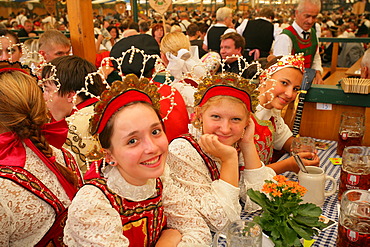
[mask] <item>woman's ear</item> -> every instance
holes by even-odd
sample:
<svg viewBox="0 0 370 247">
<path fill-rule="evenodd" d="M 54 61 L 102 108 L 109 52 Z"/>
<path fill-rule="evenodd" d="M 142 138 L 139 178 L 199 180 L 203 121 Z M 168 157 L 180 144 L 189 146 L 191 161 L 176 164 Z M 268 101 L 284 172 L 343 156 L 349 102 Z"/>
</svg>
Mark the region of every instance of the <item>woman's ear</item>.
<svg viewBox="0 0 370 247">
<path fill-rule="evenodd" d="M 104 149 L 106 162 L 112 166 L 118 165 L 117 164 L 117 163 L 112 153 L 109 149 Z"/>
</svg>

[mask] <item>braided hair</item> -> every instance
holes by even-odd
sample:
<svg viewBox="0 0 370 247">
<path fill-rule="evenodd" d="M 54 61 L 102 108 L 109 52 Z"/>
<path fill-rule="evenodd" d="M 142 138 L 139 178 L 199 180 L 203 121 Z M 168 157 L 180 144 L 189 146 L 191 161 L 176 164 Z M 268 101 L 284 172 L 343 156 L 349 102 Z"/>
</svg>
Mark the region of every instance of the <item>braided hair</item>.
<svg viewBox="0 0 370 247">
<path fill-rule="evenodd" d="M 47 157 L 49 158 L 53 156 L 53 151 L 46 139 L 41 132 L 41 128 L 48 120 L 47 110 L 45 102 L 43 98 L 41 89 L 37 85 L 35 78 L 20 71 L 14 70 L 9 70 L 0 73 L 0 128 L 5 131 L 11 131 L 17 134 L 21 140 L 26 139 L 30 139 L 35 146 Z M 77 184 L 77 178 L 73 172 L 57 162 L 55 162 L 56 167 L 69 182 L 76 186 Z"/>
</svg>

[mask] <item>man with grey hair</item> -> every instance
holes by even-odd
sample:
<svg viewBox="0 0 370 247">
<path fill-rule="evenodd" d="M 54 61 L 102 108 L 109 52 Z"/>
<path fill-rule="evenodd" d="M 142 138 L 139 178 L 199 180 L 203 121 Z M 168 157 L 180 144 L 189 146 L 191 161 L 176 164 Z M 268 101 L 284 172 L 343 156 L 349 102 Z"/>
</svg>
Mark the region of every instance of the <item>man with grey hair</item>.
<svg viewBox="0 0 370 247">
<path fill-rule="evenodd" d="M 370 48 L 368 49 L 367 49 L 362 58 L 361 63 L 361 78 L 370 79 Z"/>
<path fill-rule="evenodd" d="M 313 80 L 313 84 L 323 84 L 322 75 L 323 68 L 322 70 L 321 58 L 319 54 L 318 40 L 315 28 L 314 27 L 317 15 L 319 14 L 321 6 L 320 0 L 300 0 L 297 8 L 295 12 L 295 20 L 292 25 L 284 29 L 280 35 L 276 39 L 273 50 L 273 54 L 276 56 L 286 55 L 300 53 L 304 53 L 305 64 L 305 68 L 310 68 L 317 71 Z"/>
<path fill-rule="evenodd" d="M 187 12 L 181 12 L 179 15 L 181 22 L 180 20 L 179 26 L 181 27 L 181 31 L 185 34 L 186 34 L 186 31 L 188 27 L 191 23 L 189 20 L 189 16 Z"/>
<path fill-rule="evenodd" d="M 212 25 L 208 30 L 203 43 L 203 48 L 206 52 L 211 50 L 216 52 L 220 52 L 220 42 L 221 44 L 220 37 L 224 34 L 226 34 L 231 32 L 235 32 L 237 31 L 233 28 L 234 26 L 232 22 L 233 19 L 232 14 L 232 9 L 231 9 L 227 7 L 222 7 L 217 10 L 216 15 L 216 24 Z"/>
<path fill-rule="evenodd" d="M 54 59 L 61 56 L 65 56 L 70 54 L 71 46 L 70 40 L 62 33 L 60 31 L 56 30 L 48 30 L 43 33 L 40 37 L 39 42 L 39 54 L 41 54 L 44 58 L 46 62 L 48 62 Z"/>
</svg>

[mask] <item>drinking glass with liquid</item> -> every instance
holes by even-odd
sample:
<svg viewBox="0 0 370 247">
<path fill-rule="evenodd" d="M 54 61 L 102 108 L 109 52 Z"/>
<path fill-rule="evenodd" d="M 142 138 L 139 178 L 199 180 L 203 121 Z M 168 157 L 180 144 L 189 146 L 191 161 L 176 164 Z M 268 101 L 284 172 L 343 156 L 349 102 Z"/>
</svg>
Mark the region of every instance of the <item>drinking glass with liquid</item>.
<svg viewBox="0 0 370 247">
<path fill-rule="evenodd" d="M 357 112 L 344 112 L 341 116 L 341 121 L 339 129 L 337 152 L 338 155 L 342 156 L 344 148 L 348 146 L 360 146 L 362 142 L 363 137 L 365 130 L 365 119 L 364 114 Z"/>
<path fill-rule="evenodd" d="M 347 190 L 343 195 L 340 205 L 340 211 L 338 229 L 337 247 L 361 247 L 370 246 L 370 192 L 366 190 Z"/>
<path fill-rule="evenodd" d="M 338 195 L 338 199 L 341 200 L 342 194 L 346 191 L 352 189 L 361 189 L 366 190 L 370 189 L 370 147 L 358 146 L 351 146 L 345 148 L 343 154 L 341 171 L 340 178 L 340 182 Z"/>
</svg>

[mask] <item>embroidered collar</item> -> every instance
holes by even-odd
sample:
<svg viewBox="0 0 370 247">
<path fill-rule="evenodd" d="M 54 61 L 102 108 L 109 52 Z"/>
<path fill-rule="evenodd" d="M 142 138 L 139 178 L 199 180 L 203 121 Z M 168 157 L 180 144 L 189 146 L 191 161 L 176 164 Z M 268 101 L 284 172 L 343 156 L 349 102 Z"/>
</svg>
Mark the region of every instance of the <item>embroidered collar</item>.
<svg viewBox="0 0 370 247">
<path fill-rule="evenodd" d="M 119 195 L 127 199 L 134 201 L 143 201 L 156 194 L 156 179 L 149 179 L 145 185 L 141 186 L 135 186 L 127 182 L 122 176 L 119 171 L 117 167 L 108 166 L 104 172 L 104 175 L 107 179 L 107 184 L 109 188 Z"/>
</svg>

